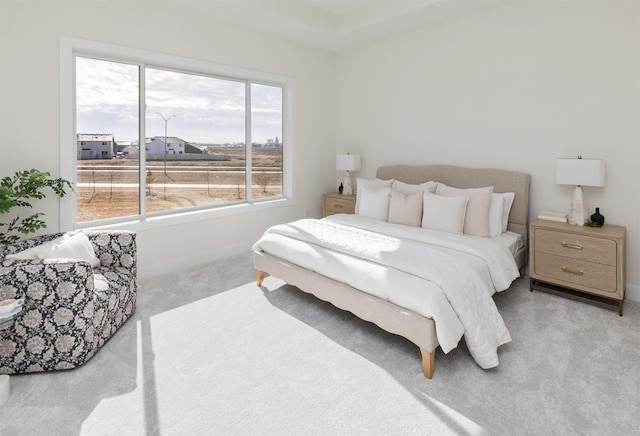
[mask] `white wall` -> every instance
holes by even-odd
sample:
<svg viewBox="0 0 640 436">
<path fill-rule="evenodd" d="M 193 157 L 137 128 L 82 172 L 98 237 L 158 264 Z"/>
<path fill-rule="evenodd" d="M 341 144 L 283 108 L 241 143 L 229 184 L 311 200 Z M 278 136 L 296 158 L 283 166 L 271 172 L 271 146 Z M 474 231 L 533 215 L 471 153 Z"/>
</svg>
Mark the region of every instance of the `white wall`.
<svg viewBox="0 0 640 436">
<path fill-rule="evenodd" d="M 606 159 L 606 187 L 585 189 L 592 209 L 598 206 L 608 223 L 627 226 L 627 295 L 640 300 L 639 207 L 639 78 L 639 11 L 636 2 L 517 2 L 339 54 L 337 61 L 337 140 L 339 151 L 360 152 L 364 166 L 357 176 L 374 177 L 377 165 L 397 163 L 441 163 L 520 170 L 532 174 L 530 218 L 534 219 L 541 210 L 569 211 L 572 187 L 555 185 L 555 158 L 583 156 Z"/>
<path fill-rule="evenodd" d="M 325 175 L 335 164 L 335 55 L 243 29 L 154 2 L 4 2 L 0 3 L 0 87 L 2 94 L 0 113 L 3 128 L 0 134 L 0 175 L 11 174 L 17 170 L 35 167 L 59 176 L 59 36 L 64 35 L 117 44 L 295 77 L 297 90 L 296 137 L 296 176 L 297 202 L 295 206 L 261 212 L 139 232 L 138 236 L 140 273 L 144 276 L 247 250 L 269 225 L 303 217 L 306 209 L 311 216 L 321 216 L 321 194 L 334 186 Z M 47 232 L 60 230 L 58 200 L 51 196 L 38 205 L 38 211 L 46 212 Z M 157 23 L 172 23 L 169 30 Z"/>
</svg>

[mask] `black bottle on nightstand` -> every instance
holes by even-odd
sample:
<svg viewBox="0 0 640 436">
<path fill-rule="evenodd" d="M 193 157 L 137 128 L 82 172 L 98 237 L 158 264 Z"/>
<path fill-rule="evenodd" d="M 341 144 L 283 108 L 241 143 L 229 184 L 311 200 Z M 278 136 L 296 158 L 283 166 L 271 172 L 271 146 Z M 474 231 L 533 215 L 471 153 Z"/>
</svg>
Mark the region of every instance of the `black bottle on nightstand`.
<svg viewBox="0 0 640 436">
<path fill-rule="evenodd" d="M 596 208 L 596 210 L 594 214 L 592 214 L 590 218 L 592 222 L 593 222 L 599 226 L 601 226 L 603 225 L 605 220 L 604 216 L 600 214 L 599 209 L 600 208 Z"/>
</svg>

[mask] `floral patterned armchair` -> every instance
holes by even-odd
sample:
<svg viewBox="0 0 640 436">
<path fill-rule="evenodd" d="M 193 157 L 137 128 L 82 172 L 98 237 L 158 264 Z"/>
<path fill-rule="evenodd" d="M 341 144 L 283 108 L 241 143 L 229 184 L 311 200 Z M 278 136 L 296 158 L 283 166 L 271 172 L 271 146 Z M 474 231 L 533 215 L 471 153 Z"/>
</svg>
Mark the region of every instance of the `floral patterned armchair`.
<svg viewBox="0 0 640 436">
<path fill-rule="evenodd" d="M 137 262 L 136 233 L 127 231 L 85 231 L 101 264 L 94 269 L 87 261 L 69 259 L 45 259 L 11 260 L 5 258 L 8 254 L 17 253 L 59 237 L 62 233 L 35 237 L 0 249 L 0 300 L 12 298 L 25 298 L 25 312 L 15 320 L 0 324 L 0 374 L 22 373 L 68 369 L 80 366 L 91 358 L 97 351 L 135 311 L 137 294 Z"/>
</svg>

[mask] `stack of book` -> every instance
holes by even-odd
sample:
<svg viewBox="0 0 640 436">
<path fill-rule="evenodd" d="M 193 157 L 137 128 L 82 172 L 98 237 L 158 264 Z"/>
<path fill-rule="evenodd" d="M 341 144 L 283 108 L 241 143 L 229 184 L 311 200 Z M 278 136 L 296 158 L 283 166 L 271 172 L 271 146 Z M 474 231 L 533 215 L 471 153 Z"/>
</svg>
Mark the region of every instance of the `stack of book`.
<svg viewBox="0 0 640 436">
<path fill-rule="evenodd" d="M 539 213 L 538 218 L 539 219 L 552 221 L 566 223 L 568 218 L 567 214 L 552 212 L 551 212 L 544 211 Z"/>
</svg>

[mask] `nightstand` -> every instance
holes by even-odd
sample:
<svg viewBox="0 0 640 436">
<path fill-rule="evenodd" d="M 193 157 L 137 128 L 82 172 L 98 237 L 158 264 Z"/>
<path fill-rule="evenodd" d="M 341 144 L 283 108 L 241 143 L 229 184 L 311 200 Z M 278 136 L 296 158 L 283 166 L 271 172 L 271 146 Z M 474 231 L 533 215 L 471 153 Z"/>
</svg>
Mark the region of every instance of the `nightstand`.
<svg viewBox="0 0 640 436">
<path fill-rule="evenodd" d="M 588 227 L 535 219 L 530 225 L 530 290 L 537 289 L 615 309 L 622 315 L 625 290 L 625 245 L 626 231 L 625 227 L 605 224 L 601 227 Z"/>
<path fill-rule="evenodd" d="M 327 193 L 323 194 L 323 217 L 334 214 L 343 213 L 350 214 L 354 214 L 355 212 L 356 195 L 344 195 L 337 192 Z"/>
</svg>

